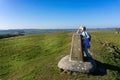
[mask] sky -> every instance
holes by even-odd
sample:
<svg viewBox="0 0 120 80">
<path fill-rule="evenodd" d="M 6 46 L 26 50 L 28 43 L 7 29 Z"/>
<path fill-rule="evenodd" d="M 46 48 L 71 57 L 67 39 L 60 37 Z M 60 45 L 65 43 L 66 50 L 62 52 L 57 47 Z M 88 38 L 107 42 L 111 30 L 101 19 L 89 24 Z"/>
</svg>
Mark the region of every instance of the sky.
<svg viewBox="0 0 120 80">
<path fill-rule="evenodd" d="M 83 25 L 87 27 L 88 28 L 109 28 L 120 27 L 120 0 L 0 0 L 0 29 L 66 29 L 77 28 L 81 25 Z"/>
</svg>

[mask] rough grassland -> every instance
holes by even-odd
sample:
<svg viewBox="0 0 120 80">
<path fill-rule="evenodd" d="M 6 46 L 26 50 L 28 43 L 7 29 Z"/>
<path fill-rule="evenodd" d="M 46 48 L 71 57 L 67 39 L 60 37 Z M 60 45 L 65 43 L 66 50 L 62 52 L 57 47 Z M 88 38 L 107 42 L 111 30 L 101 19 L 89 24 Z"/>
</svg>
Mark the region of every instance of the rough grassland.
<svg viewBox="0 0 120 80">
<path fill-rule="evenodd" d="M 60 72 L 58 66 L 57 68 L 57 64 L 62 57 L 69 54 L 71 45 L 71 41 L 72 35 L 74 33 L 62 32 L 45 33 L 41 34 L 31 34 L 23 36 L 15 37 L 10 38 L 0 39 L 0 80 L 119 80 L 120 78 L 120 41 L 120 34 L 116 34 L 115 32 L 111 31 L 90 31 L 91 35 L 92 35 L 91 48 L 91 53 L 93 54 L 93 58 L 95 59 L 97 63 L 97 67 L 95 73 L 89 74 L 76 74 L 78 75 L 72 74 L 62 73 Z M 115 47 L 110 47 L 111 45 Z"/>
</svg>

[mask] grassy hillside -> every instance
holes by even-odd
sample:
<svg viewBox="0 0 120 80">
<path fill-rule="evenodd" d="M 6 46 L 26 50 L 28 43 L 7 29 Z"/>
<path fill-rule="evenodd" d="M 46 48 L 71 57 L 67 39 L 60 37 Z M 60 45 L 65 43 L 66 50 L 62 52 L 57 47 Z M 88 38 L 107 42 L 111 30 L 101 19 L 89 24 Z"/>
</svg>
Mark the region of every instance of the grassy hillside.
<svg viewBox="0 0 120 80">
<path fill-rule="evenodd" d="M 71 42 L 72 34 L 74 33 L 62 32 L 45 33 L 41 34 L 32 34 L 23 36 L 8 38 L 4 39 L 0 39 L 0 79 L 3 80 L 119 80 L 120 78 L 120 48 L 120 44 L 119 39 L 120 41 L 120 35 L 115 33 L 111 31 L 106 31 L 108 32 L 102 31 L 91 31 L 92 38 L 91 45 L 91 51 L 93 54 L 93 58 L 96 60 L 97 64 L 97 68 L 95 73 L 89 75 L 85 74 L 72 75 L 64 73 L 60 73 L 59 69 L 57 66 L 58 63 L 61 58 L 70 53 Z M 111 45 L 115 46 L 114 48 L 110 47 Z"/>
</svg>

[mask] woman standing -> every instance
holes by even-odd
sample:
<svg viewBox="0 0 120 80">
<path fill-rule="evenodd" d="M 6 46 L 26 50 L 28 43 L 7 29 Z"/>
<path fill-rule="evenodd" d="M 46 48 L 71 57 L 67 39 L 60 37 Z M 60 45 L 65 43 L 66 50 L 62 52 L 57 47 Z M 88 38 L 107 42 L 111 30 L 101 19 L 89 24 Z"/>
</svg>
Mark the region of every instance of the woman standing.
<svg viewBox="0 0 120 80">
<path fill-rule="evenodd" d="M 86 31 L 86 27 L 84 26 L 79 26 L 81 27 L 77 30 L 77 34 L 80 34 L 82 37 L 82 42 L 83 50 L 86 54 L 88 58 L 88 59 L 92 58 L 92 57 L 89 52 L 90 45 L 90 41 L 91 37 L 89 33 Z"/>
</svg>

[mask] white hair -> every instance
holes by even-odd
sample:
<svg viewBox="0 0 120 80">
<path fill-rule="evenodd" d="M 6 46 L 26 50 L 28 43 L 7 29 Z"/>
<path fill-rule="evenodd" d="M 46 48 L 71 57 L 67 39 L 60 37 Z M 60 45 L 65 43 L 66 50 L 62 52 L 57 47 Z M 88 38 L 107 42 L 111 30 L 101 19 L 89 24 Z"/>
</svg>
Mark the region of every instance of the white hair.
<svg viewBox="0 0 120 80">
<path fill-rule="evenodd" d="M 84 30 L 84 26 L 80 26 L 77 31 L 76 33 L 78 34 L 79 32 L 79 30 Z"/>
<path fill-rule="evenodd" d="M 85 25 L 84 27 L 83 25 L 79 27 L 79 29 L 84 30 Z"/>
</svg>

